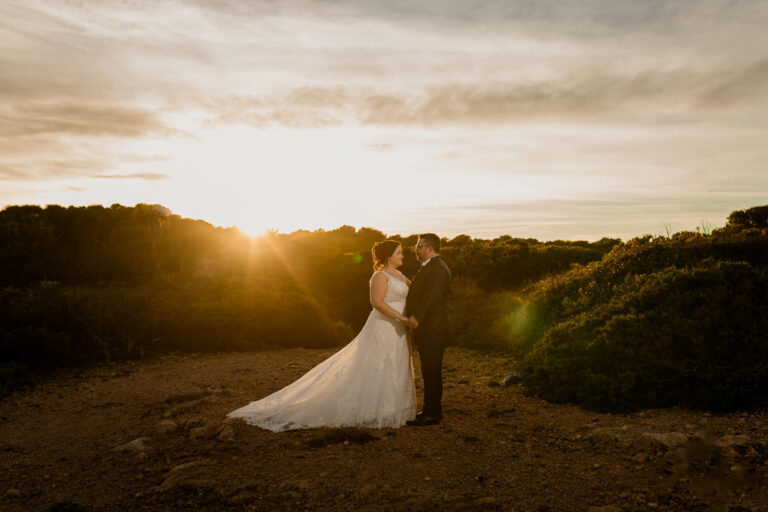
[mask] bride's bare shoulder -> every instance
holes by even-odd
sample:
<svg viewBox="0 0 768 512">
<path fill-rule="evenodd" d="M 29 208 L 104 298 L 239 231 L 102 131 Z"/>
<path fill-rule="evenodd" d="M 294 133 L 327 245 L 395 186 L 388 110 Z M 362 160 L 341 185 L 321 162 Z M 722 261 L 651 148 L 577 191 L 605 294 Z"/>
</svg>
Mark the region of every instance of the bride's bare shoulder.
<svg viewBox="0 0 768 512">
<path fill-rule="evenodd" d="M 384 272 L 380 270 L 376 270 L 373 274 L 370 279 L 371 284 L 372 283 L 380 281 L 384 281 L 388 280 Z"/>
</svg>

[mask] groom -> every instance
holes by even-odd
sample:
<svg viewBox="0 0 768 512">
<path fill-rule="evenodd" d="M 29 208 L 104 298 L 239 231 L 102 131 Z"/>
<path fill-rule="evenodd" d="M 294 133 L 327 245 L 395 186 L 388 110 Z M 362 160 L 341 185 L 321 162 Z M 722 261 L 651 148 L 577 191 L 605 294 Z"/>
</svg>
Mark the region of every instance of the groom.
<svg viewBox="0 0 768 512">
<path fill-rule="evenodd" d="M 416 247 L 417 258 L 423 264 L 414 277 L 406 301 L 405 315 L 409 317 L 408 325 L 413 329 L 413 339 L 418 349 L 424 385 L 424 407 L 414 420 L 407 421 L 407 425 L 422 426 L 439 424 L 442 416 L 441 402 L 442 394 L 442 361 L 449 334 L 446 303 L 450 291 L 451 275 L 449 268 L 440 257 L 440 238 L 432 233 L 419 235 Z"/>
</svg>

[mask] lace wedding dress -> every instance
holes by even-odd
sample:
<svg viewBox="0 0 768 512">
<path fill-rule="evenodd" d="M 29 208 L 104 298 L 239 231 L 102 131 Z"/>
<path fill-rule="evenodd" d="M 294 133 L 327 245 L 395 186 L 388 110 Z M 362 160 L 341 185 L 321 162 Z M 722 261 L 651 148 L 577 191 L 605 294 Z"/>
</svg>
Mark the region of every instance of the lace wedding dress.
<svg viewBox="0 0 768 512">
<path fill-rule="evenodd" d="M 416 416 L 416 401 L 413 369 L 404 327 L 397 321 L 373 309 L 359 334 L 345 347 L 288 386 L 268 396 L 229 413 L 227 417 L 244 418 L 246 422 L 275 432 L 302 428 L 359 426 L 374 428 L 398 427 Z M 384 272 L 389 282 L 384 301 L 397 311 L 403 312 L 408 291 L 408 284 Z"/>
</svg>

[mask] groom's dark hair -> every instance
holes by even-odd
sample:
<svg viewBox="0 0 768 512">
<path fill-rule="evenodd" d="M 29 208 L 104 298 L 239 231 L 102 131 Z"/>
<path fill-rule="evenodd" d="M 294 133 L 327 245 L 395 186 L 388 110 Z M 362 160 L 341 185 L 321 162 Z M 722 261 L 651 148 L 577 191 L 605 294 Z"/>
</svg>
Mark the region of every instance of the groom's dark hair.
<svg viewBox="0 0 768 512">
<path fill-rule="evenodd" d="M 436 254 L 440 252 L 441 243 L 440 239 L 436 234 L 432 233 L 427 233 L 423 234 L 420 234 L 419 237 L 422 240 L 433 249 Z"/>
</svg>

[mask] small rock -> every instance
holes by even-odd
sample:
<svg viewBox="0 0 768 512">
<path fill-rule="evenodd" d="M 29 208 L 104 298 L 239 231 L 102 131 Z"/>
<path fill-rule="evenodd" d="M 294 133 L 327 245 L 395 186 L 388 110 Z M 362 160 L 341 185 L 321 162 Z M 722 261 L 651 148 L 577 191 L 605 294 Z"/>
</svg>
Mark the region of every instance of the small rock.
<svg viewBox="0 0 768 512">
<path fill-rule="evenodd" d="M 680 452 L 676 451 L 669 451 L 664 454 L 664 459 L 667 463 L 671 464 L 675 464 L 685 460 L 684 449 L 681 457 Z"/>
<path fill-rule="evenodd" d="M 678 432 L 671 432 L 669 433 L 643 433 L 635 444 L 636 447 L 644 451 L 653 451 L 660 450 L 664 451 L 675 447 L 683 445 L 688 442 L 688 436 Z"/>
<path fill-rule="evenodd" d="M 198 400 L 208 395 L 209 393 L 208 391 L 197 388 L 193 388 L 184 393 L 179 394 L 170 396 L 165 399 L 163 403 L 170 405 L 180 403 L 194 401 Z"/>
<path fill-rule="evenodd" d="M 148 437 L 141 437 L 131 441 L 127 443 L 116 447 L 111 450 L 121 452 L 127 452 L 131 451 L 135 452 L 144 453 L 147 448 L 144 443 L 151 439 Z"/>
<path fill-rule="evenodd" d="M 175 430 L 179 427 L 178 426 L 175 421 L 168 419 L 161 421 L 157 423 L 155 427 L 155 431 L 159 434 L 166 434 Z"/>
<path fill-rule="evenodd" d="M 649 457 L 646 453 L 642 453 L 642 452 L 637 454 L 632 457 L 632 461 L 639 463 L 641 463 L 646 462 L 649 458 Z"/>
<path fill-rule="evenodd" d="M 745 447 L 749 442 L 749 437 L 746 435 L 731 435 L 729 434 L 724 436 L 715 442 L 716 445 L 722 447 Z"/>
<path fill-rule="evenodd" d="M 204 424 L 203 420 L 199 418 L 194 418 L 187 420 L 183 425 L 185 430 L 189 430 L 196 427 L 200 426 Z"/>
<path fill-rule="evenodd" d="M 355 492 L 355 497 L 359 499 L 363 499 L 364 500 L 372 497 L 376 494 L 378 489 L 375 485 L 370 484 L 366 484 L 361 487 Z"/>
<path fill-rule="evenodd" d="M 202 459 L 178 465 L 173 468 L 166 473 L 165 478 L 162 484 L 156 488 L 157 491 L 164 492 L 187 483 L 193 480 L 195 476 L 195 469 L 211 463 L 211 461 L 207 459 Z"/>
<path fill-rule="evenodd" d="M 478 505 L 491 505 L 497 503 L 497 498 L 490 496 L 485 496 L 487 497 L 482 497 L 474 500 L 474 503 Z"/>
<path fill-rule="evenodd" d="M 13 488 L 9 488 L 5 493 L 5 497 L 10 498 L 15 498 L 21 496 L 21 492 L 17 489 Z"/>
<path fill-rule="evenodd" d="M 207 396 L 202 398 L 195 400 L 183 402 L 176 405 L 172 407 L 171 412 L 174 415 L 185 413 L 201 407 L 202 406 L 211 402 Z"/>
<path fill-rule="evenodd" d="M 248 490 L 244 490 L 236 494 L 228 499 L 227 502 L 232 505 L 247 505 L 259 501 L 259 494 L 253 491 Z"/>
<path fill-rule="evenodd" d="M 229 442 L 234 441 L 234 437 L 235 433 L 234 429 L 230 424 L 225 424 L 221 429 L 218 435 L 218 440 L 225 442 Z"/>
<path fill-rule="evenodd" d="M 221 422 L 212 422 L 203 426 L 190 429 L 190 440 L 207 439 L 211 439 L 219 434 L 223 427 Z"/>
<path fill-rule="evenodd" d="M 505 376 L 501 383 L 501 386 L 506 388 L 523 382 L 520 373 L 515 371 Z"/>
<path fill-rule="evenodd" d="M 719 453 L 721 457 L 728 459 L 732 459 L 737 457 L 738 455 L 736 451 L 732 446 L 727 446 L 723 447 L 719 447 Z"/>
<path fill-rule="evenodd" d="M 620 435 L 614 431 L 600 428 L 594 430 L 587 435 L 587 439 L 595 446 L 612 446 L 618 444 L 621 439 Z"/>
</svg>

